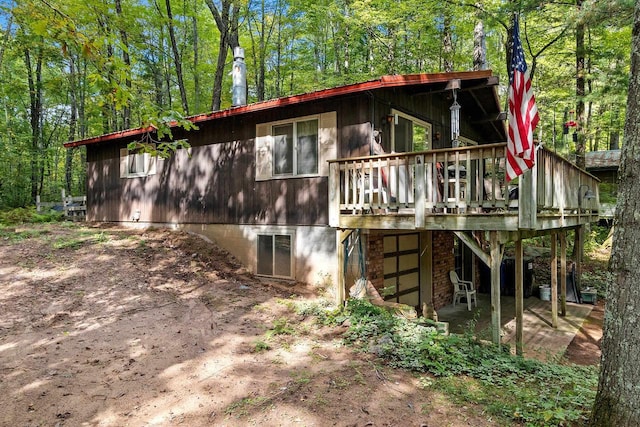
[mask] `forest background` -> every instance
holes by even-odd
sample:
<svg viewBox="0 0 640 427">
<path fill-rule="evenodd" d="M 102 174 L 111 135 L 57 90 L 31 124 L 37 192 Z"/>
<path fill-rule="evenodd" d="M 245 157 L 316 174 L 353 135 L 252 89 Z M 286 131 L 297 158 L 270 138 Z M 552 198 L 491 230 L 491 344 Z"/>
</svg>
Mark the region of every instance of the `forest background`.
<svg viewBox="0 0 640 427">
<path fill-rule="evenodd" d="M 631 26 L 634 2 L 627 0 L 516 1 L 490 0 L 480 2 L 441 0 L 0 0 L 0 208 L 29 206 L 39 194 L 44 199 L 59 199 L 60 189 L 74 195 L 85 194 L 85 148 L 63 149 L 64 142 L 149 124 L 159 125 L 193 115 L 231 107 L 230 73 L 234 46 L 245 49 L 248 77 L 248 103 L 367 80 L 389 74 L 490 69 L 500 77 L 500 95 L 505 102 L 508 82 L 506 60 L 513 13 L 520 12 L 521 38 L 530 69 L 541 119 L 536 133 L 541 142 L 583 167 L 585 152 L 619 147 L 624 122 L 630 67 Z"/>
</svg>

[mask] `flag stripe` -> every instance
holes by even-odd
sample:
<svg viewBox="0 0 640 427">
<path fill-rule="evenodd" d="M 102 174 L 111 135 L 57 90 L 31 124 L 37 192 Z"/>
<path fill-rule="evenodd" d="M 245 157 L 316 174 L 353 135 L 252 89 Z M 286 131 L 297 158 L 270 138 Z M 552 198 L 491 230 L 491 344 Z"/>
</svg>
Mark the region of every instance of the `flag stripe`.
<svg viewBox="0 0 640 427">
<path fill-rule="evenodd" d="M 514 16 L 513 39 L 513 51 L 510 65 L 511 72 L 508 96 L 509 100 L 509 108 L 507 156 L 507 181 L 510 181 L 534 166 L 535 162 L 535 146 L 533 141 L 534 131 L 539 121 L 539 117 L 531 82 L 519 36 L 518 19 Z"/>
</svg>

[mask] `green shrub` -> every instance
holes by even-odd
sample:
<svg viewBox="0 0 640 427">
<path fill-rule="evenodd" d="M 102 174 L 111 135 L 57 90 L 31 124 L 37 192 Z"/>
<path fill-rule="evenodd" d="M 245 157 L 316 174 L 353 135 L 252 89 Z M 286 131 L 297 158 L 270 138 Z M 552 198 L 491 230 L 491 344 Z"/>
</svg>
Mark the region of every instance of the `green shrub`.
<svg viewBox="0 0 640 427">
<path fill-rule="evenodd" d="M 37 212 L 35 208 L 31 207 L 29 208 L 17 208 L 0 212 L 0 224 L 5 225 L 14 225 L 32 223 L 39 223 L 54 222 L 62 220 L 63 213 L 51 210 L 47 212 Z"/>
<path fill-rule="evenodd" d="M 392 366 L 435 376 L 434 385 L 457 399 L 483 405 L 490 414 L 502 417 L 507 421 L 534 426 L 564 425 L 584 422 L 594 399 L 597 385 L 597 371 L 591 367 L 566 366 L 513 356 L 501 346 L 489 345 L 475 339 L 472 334 L 446 336 L 438 333 L 434 327 L 421 320 L 410 320 L 394 316 L 388 312 L 365 301 L 353 300 L 348 302 L 346 311 L 351 324 L 345 338 L 346 342 L 363 351 L 371 352 L 385 359 Z"/>
</svg>

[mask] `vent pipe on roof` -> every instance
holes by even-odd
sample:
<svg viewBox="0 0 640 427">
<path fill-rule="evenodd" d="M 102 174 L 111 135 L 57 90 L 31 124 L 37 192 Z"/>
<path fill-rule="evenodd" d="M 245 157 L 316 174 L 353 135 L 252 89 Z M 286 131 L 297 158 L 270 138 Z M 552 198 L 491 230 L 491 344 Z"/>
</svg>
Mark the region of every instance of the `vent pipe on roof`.
<svg viewBox="0 0 640 427">
<path fill-rule="evenodd" d="M 246 65 L 244 61 L 244 49 L 240 47 L 234 47 L 234 59 L 232 71 L 232 103 L 233 107 L 246 105 L 247 101 L 246 100 L 247 87 L 246 82 Z"/>
</svg>

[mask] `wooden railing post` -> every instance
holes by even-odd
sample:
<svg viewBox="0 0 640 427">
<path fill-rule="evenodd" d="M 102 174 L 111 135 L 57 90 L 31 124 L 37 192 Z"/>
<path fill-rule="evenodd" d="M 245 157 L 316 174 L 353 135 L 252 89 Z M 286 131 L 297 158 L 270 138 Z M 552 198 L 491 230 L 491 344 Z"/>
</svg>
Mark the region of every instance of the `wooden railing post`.
<svg viewBox="0 0 640 427">
<path fill-rule="evenodd" d="M 64 215 L 64 216 L 66 219 L 69 215 L 68 208 L 68 204 L 69 204 L 66 197 L 66 193 L 64 187 L 61 191 L 61 197 Z"/>
<path fill-rule="evenodd" d="M 425 224 L 426 196 L 426 191 L 425 180 L 426 176 L 425 172 L 424 155 L 417 155 L 415 158 L 415 200 L 414 199 L 415 207 L 415 225 L 417 229 L 424 228 Z"/>
<path fill-rule="evenodd" d="M 340 191 L 339 187 L 340 183 L 340 163 L 330 163 L 329 168 L 329 178 L 328 182 L 329 190 L 329 198 L 328 202 L 329 214 L 329 226 L 334 227 L 339 227 L 340 203 Z"/>
<path fill-rule="evenodd" d="M 537 168 L 535 167 L 523 173 L 519 178 L 518 208 L 519 212 L 519 229 L 535 229 L 537 225 L 537 205 L 536 188 L 537 176 L 536 174 Z"/>
</svg>

